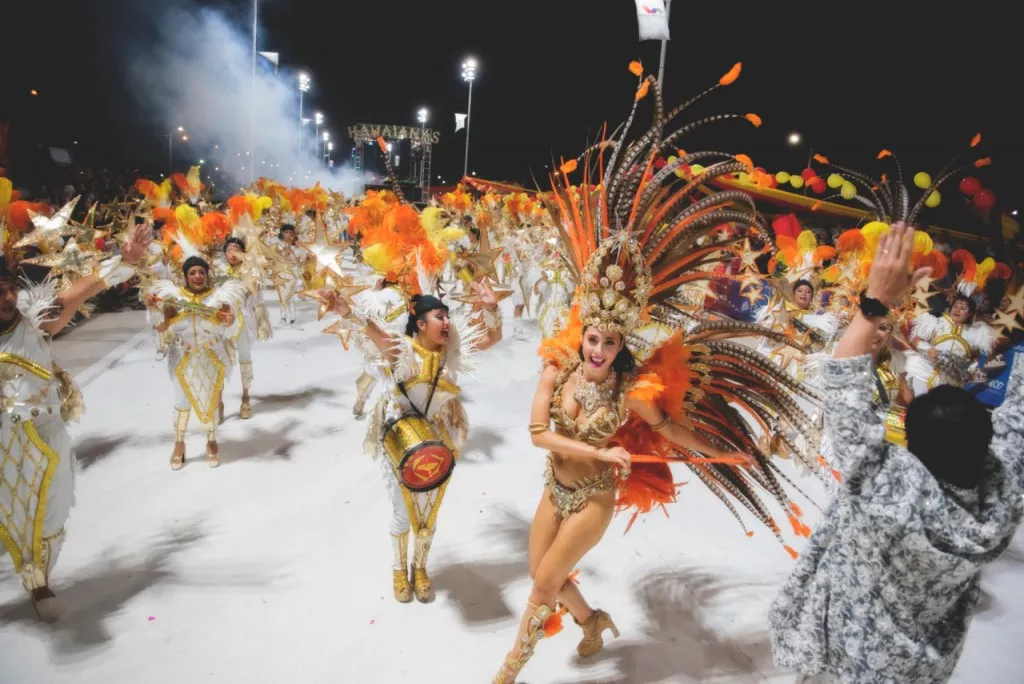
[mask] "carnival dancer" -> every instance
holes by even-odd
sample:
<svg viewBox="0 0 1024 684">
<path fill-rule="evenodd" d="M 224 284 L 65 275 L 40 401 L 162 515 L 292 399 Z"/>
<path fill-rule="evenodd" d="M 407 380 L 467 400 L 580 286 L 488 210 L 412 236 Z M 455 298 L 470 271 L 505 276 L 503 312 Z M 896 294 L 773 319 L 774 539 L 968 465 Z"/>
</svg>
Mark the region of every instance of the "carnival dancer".
<svg viewBox="0 0 1024 684">
<path fill-rule="evenodd" d="M 219 466 L 220 460 L 216 436 L 217 423 L 223 418 L 222 392 L 224 383 L 233 363 L 233 342 L 239 335 L 243 308 L 249 292 L 240 280 L 228 279 L 217 287 L 212 283 L 209 263 L 183 235 L 177 235 L 176 240 L 181 248 L 184 261 L 181 269 L 185 280 L 183 288 L 168 280 L 157 281 L 150 290 L 147 300 L 149 308 L 159 310 L 163 318 L 156 327 L 158 332 L 169 332 L 172 336 L 167 368 L 175 389 L 174 412 L 175 443 L 170 462 L 172 470 L 180 470 L 185 464 L 185 438 L 190 415 L 194 411 L 207 436 L 206 460 L 210 467 Z"/>
<path fill-rule="evenodd" d="M 558 329 L 565 324 L 573 293 L 573 285 L 567 269 L 558 261 L 554 261 L 547 270 L 542 270 L 540 278 L 533 289 L 538 296 L 538 323 L 543 339 L 553 336 Z"/>
<path fill-rule="evenodd" d="M 102 261 L 92 274 L 82 276 L 58 295 L 55 279 L 22 288 L 17 276 L 5 267 L 0 272 L 0 381 L 3 398 L 0 424 L 0 542 L 10 557 L 39 617 L 52 622 L 59 616 L 54 593 L 50 587 L 50 577 L 65 538 L 64 527 L 74 499 L 73 451 L 66 421 L 77 420 L 84 407 L 80 393 L 68 374 L 56 366 L 50 338 L 66 326 L 83 303 L 91 297 L 134 276 L 134 266 L 145 255 L 151 238 L 147 226 L 135 226 L 118 256 Z"/>
<path fill-rule="evenodd" d="M 252 347 L 255 342 L 272 339 L 272 330 L 269 317 L 262 295 L 262 273 L 249 273 L 244 267 L 244 256 L 247 248 L 244 239 L 232 236 L 225 241 L 223 248 L 224 258 L 218 265 L 217 279 L 220 283 L 232 278 L 239 281 L 246 287 L 247 293 L 240 311 L 240 324 L 234 341 L 239 365 L 242 387 L 242 394 L 239 414 L 241 419 L 251 419 L 252 413 L 250 389 L 254 378 L 254 370 L 252 358 Z"/>
<path fill-rule="evenodd" d="M 449 316 L 449 307 L 432 292 L 445 261 L 445 252 L 431 241 L 416 209 L 402 202 L 383 207 L 378 198 L 368 197 L 353 213 L 350 225 L 359 226 L 365 262 L 398 284 L 409 299 L 406 328 L 399 332 L 386 322 L 386 308 L 370 297 L 355 302 L 344 293 L 366 288 L 352 285 L 320 291 L 322 300 L 367 339 L 387 365 L 381 396 L 371 414 L 365 442 L 366 451 L 380 461 L 392 506 L 391 533 L 394 551 L 393 588 L 395 600 L 430 602 L 435 595 L 426 567 L 441 505 L 469 425 L 460 400 L 459 375 L 472 371 L 474 354 L 497 343 L 502 337 L 501 318 L 494 293 L 484 283 L 471 281 L 464 302 L 470 310 Z M 413 558 L 410 571 L 408 553 L 410 526 L 413 534 Z"/>
<path fill-rule="evenodd" d="M 792 300 L 776 295 L 757 314 L 755 322 L 770 329 L 784 333 L 792 339 L 806 339 L 808 348 L 820 352 L 825 350 L 832 342 L 840 327 L 840 317 L 825 308 L 815 307 L 815 286 L 808 278 L 801 278 L 792 284 Z M 766 338 L 759 342 L 757 351 L 766 355 L 799 380 L 805 381 L 811 373 L 806 355 L 793 353 L 791 348 L 777 341 Z"/>
<path fill-rule="evenodd" d="M 916 353 L 909 355 L 907 370 L 915 396 L 919 396 L 935 386 L 946 384 L 962 387 L 968 380 L 979 356 L 990 354 L 997 340 L 996 330 L 988 323 L 976 319 L 977 303 L 970 297 L 976 292 L 982 290 L 991 279 L 1004 279 L 1010 276 L 1010 268 L 989 258 L 978 264 L 970 252 L 958 249 L 952 256 L 952 262 L 961 269 L 956 282 L 956 292 L 946 313 L 938 317 L 926 312 L 919 315 L 913 320 L 911 345 Z"/>
<path fill-rule="evenodd" d="M 376 312 L 375 319 L 401 334 L 404 332 L 408 316 L 408 307 L 403 294 L 394 282 L 389 282 L 385 276 L 381 276 L 377 281 L 372 291 L 368 291 L 358 296 L 371 300 L 365 304 Z M 381 372 L 387 368 L 387 363 L 372 344 L 365 336 L 358 336 L 357 341 L 366 360 L 363 371 L 356 381 L 357 397 L 353 409 L 353 415 L 359 420 L 365 419 L 365 409 L 366 401 L 379 381 Z"/>
<path fill-rule="evenodd" d="M 304 286 L 304 277 L 306 273 L 307 251 L 297 244 L 297 233 L 294 225 L 285 223 L 280 226 L 278 234 L 279 242 L 277 247 L 278 253 L 292 264 L 288 274 L 290 277 L 277 289 L 281 311 L 281 325 L 296 325 L 296 295 Z"/>
<path fill-rule="evenodd" d="M 575 184 L 568 178 L 577 168 L 577 159 L 562 164 L 551 194 L 563 245 L 580 288 L 564 329 L 540 346 L 545 365 L 532 405 L 529 429 L 534 445 L 548 452 L 545 488 L 530 530 L 530 566 L 533 588 L 512 648 L 493 682 L 512 683 L 542 638 L 559 631 L 561 611 L 568 611 L 584 632 L 576 651 L 586 658 L 602 651 L 604 630 L 617 631 L 610 615 L 589 605 L 570 576 L 578 561 L 601 540 L 617 507 L 645 511 L 674 500 L 676 491 L 668 462 L 685 464 L 735 513 L 734 502 L 748 509 L 781 539 L 780 529 L 755 490 L 768 490 L 800 535 L 809 533 L 758 446 L 752 425 L 814 427 L 789 398 L 790 393 L 817 397 L 753 350 L 727 338 L 758 333 L 758 326 L 727 321 L 696 323 L 687 333 L 676 309 L 680 286 L 715 277 L 705 266 L 716 252 L 698 247 L 696 242 L 727 219 L 745 232 L 762 233 L 765 227 L 747 195 L 730 191 L 693 199 L 696 186 L 712 187 L 713 179 L 746 167 L 727 157 L 678 189 L 669 186 L 679 168 L 721 153 L 689 153 L 656 173 L 647 172 L 665 145 L 679 136 L 665 134 L 665 120 L 659 116 L 651 128 L 632 140 L 627 139 L 628 123 L 613 140 L 605 140 L 583 156 L 583 178 Z M 649 319 L 676 332 L 653 349 L 633 333 Z M 635 62 L 630 69 L 641 78 L 637 101 L 652 91 L 660 113 L 661 99 L 655 78 L 642 78 L 642 67 Z M 731 261 L 738 244 L 722 245 L 718 258 Z M 740 72 L 738 63 L 720 83 L 730 84 Z M 606 169 L 594 157 L 609 155 Z"/>
<path fill-rule="evenodd" d="M 470 286 L 482 305 L 484 329 L 464 316 L 449 317 L 449 307 L 433 295 L 414 295 L 404 334 L 398 334 L 386 323 L 340 299 L 333 309 L 343 317 L 356 317 L 364 327 L 363 334 L 371 341 L 388 364 L 390 382 L 374 410 L 365 444 L 372 457 L 381 459 L 392 505 L 391 533 L 394 552 L 393 589 L 396 601 L 407 603 L 415 596 L 421 603 L 434 600 L 434 588 L 427 572 L 427 561 L 436 528 L 437 517 L 459 450 L 466 438 L 468 422 L 459 397 L 458 375 L 472 370 L 473 356 L 501 340 L 501 317 L 493 294 L 485 284 L 471 281 Z M 413 533 L 413 556 L 410 581 L 408 555 L 410 525 Z M 395 459 L 407 452 L 406 447 L 420 448 L 400 462 Z"/>
</svg>

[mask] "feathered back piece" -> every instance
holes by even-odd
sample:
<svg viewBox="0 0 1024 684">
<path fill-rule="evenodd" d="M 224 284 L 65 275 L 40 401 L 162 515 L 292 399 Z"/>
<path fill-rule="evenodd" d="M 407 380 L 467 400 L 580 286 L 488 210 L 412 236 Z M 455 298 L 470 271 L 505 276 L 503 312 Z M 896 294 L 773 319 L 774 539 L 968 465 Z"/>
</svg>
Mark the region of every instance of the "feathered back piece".
<svg viewBox="0 0 1024 684">
<path fill-rule="evenodd" d="M 620 487 L 619 506 L 645 512 L 674 499 L 675 489 L 667 463 L 684 463 L 740 519 L 737 504 L 755 516 L 781 539 L 781 530 L 760 495 L 766 492 L 786 514 L 796 535 L 810 534 L 799 518 L 800 510 L 780 486 L 781 475 L 768 459 L 775 449 L 798 453 L 804 462 L 814 462 L 818 440 L 815 423 L 793 398 L 798 394 L 814 406 L 822 399 L 744 343 L 732 340 L 755 335 L 782 337 L 755 325 L 730 321 L 697 322 L 683 317 L 675 307 L 682 287 L 714 278 L 716 266 L 733 261 L 750 233 L 758 233 L 770 247 L 774 243 L 750 196 L 740 191 L 713 191 L 705 182 L 749 169 L 749 157 L 720 152 L 677 152 L 678 138 L 707 122 L 738 118 L 759 126 L 760 118 L 753 114 L 708 116 L 668 133 L 667 124 L 703 95 L 734 82 L 742 69 L 738 63 L 716 85 L 666 115 L 656 81 L 635 62 L 629 68 L 640 80 L 636 103 L 653 93 L 655 121 L 645 132 L 630 138 L 637 107 L 612 137 L 606 135 L 579 158 L 563 162 L 553 178 L 553 192 L 545 198 L 561 236 L 561 252 L 580 287 L 566 325 L 558 335 L 541 343 L 541 357 L 565 370 L 577 364 L 581 335 L 589 324 L 623 332 L 630 347 L 642 359 L 628 396 L 657 406 L 678 423 L 687 426 L 723 451 L 742 451 L 756 456 L 757 464 L 747 469 L 731 458 L 714 459 L 671 443 L 633 415 L 612 439 L 637 456 L 630 478 Z M 637 331 L 647 320 L 676 332 L 653 350 Z M 697 175 L 675 173 L 700 161 L 708 165 Z M 716 237 L 723 223 L 735 228 L 728 237 Z M 581 165 L 583 174 L 578 186 L 569 181 Z M 660 158 L 676 152 L 676 160 L 662 164 Z M 803 435 L 806 445 L 793 444 L 793 435 Z"/>
<path fill-rule="evenodd" d="M 154 219 L 162 219 L 166 222 L 161 230 L 161 239 L 171 257 L 180 264 L 192 256 L 200 256 L 208 260 L 208 253 L 216 242 L 223 239 L 228 233 L 228 223 L 225 214 L 212 213 L 202 217 L 192 206 L 181 204 L 172 210 L 164 208 L 155 209 L 153 213 Z"/>
<path fill-rule="evenodd" d="M 364 262 L 388 280 L 397 283 L 408 298 L 421 293 L 423 276 L 432 277 L 440 271 L 445 262 L 444 246 L 435 244 L 421 222 L 420 213 L 411 205 L 393 200 L 394 195 L 378 193 L 366 197 L 359 207 L 351 212 L 352 216 L 349 225 L 350 232 L 359 236 Z"/>
<path fill-rule="evenodd" d="M 152 207 L 168 207 L 171 184 L 171 179 L 166 179 L 159 185 L 147 179 L 139 178 L 134 185 L 134 189 L 142 195 L 147 203 Z"/>
<path fill-rule="evenodd" d="M 920 212 L 925 206 L 934 207 L 941 199 L 938 190 L 945 182 L 967 169 L 984 167 L 991 164 L 990 157 L 981 157 L 971 163 L 955 166 L 966 153 L 961 153 L 955 156 L 934 176 L 924 173 L 915 174 L 913 181 L 923 191 L 913 205 L 900 162 L 894 153 L 887 149 L 882 149 L 877 155 L 878 160 L 891 159 L 896 171 L 896 177 L 893 181 L 884 172 L 877 181 L 864 173 L 831 163 L 825 156 L 816 155 L 814 159 L 835 169 L 841 177 L 853 184 L 858 193 L 852 198 L 873 212 L 876 221 L 888 224 L 902 221 L 911 226 L 915 225 Z M 976 148 L 981 142 L 981 134 L 977 133 L 970 142 L 970 148 Z"/>
<path fill-rule="evenodd" d="M 200 168 L 197 166 L 192 166 L 187 175 L 180 173 L 171 174 L 171 179 L 183 197 L 187 198 L 190 203 L 196 203 L 200 198 L 202 192 L 205 186 L 201 183 L 200 176 Z"/>
<path fill-rule="evenodd" d="M 983 290 L 990 279 L 1008 280 L 1013 273 L 1010 267 L 989 257 L 978 263 L 972 253 L 963 249 L 958 249 L 952 253 L 951 260 L 959 272 L 956 282 L 957 290 L 968 297 L 978 290 Z"/>
</svg>

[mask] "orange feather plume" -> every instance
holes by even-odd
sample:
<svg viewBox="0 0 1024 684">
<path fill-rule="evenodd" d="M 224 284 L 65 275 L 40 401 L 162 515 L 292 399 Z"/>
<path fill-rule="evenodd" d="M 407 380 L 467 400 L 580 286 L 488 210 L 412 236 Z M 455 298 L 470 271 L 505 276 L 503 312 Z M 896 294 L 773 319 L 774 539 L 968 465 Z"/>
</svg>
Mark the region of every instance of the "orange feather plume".
<svg viewBox="0 0 1024 684">
<path fill-rule="evenodd" d="M 200 220 L 204 233 L 210 235 L 214 241 L 220 242 L 226 239 L 231 233 L 231 226 L 227 215 L 219 212 L 208 212 L 202 216 Z"/>
<path fill-rule="evenodd" d="M 762 120 L 760 116 L 754 113 L 747 113 L 744 118 L 749 122 L 755 127 L 760 127 L 762 124 Z"/>
<path fill-rule="evenodd" d="M 632 61 L 629 65 L 629 70 L 634 76 L 641 77 L 643 74 L 643 67 L 641 61 Z"/>
<path fill-rule="evenodd" d="M 50 206 L 45 202 L 35 203 L 23 200 L 18 200 L 11 203 L 9 209 L 9 216 L 8 229 L 13 233 L 24 233 L 30 230 L 32 226 L 31 218 L 28 211 L 42 215 L 50 215 Z"/>
<path fill-rule="evenodd" d="M 726 86 L 730 85 L 736 81 L 740 75 L 742 70 L 742 62 L 737 62 L 727 73 L 720 78 L 719 83 L 720 86 Z"/>
</svg>

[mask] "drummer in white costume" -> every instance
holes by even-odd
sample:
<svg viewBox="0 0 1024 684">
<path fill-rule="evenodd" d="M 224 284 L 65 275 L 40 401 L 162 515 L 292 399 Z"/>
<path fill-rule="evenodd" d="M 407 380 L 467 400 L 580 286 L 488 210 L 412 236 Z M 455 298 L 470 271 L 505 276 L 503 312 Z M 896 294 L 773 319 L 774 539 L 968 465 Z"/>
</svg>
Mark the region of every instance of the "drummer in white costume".
<svg viewBox="0 0 1024 684">
<path fill-rule="evenodd" d="M 997 339 L 994 329 L 986 323 L 975 320 L 976 304 L 968 297 L 960 293 L 954 299 L 948 312 L 938 317 L 926 312 L 916 317 L 913 322 L 911 345 L 916 351 L 908 356 L 907 371 L 915 396 L 919 396 L 936 386 L 944 384 L 963 386 L 969 375 L 970 368 L 979 355 L 991 353 Z"/>
<path fill-rule="evenodd" d="M 57 620 L 58 612 L 49 579 L 65 537 L 64 527 L 74 499 L 74 482 L 71 443 L 66 421 L 76 419 L 83 409 L 80 394 L 68 375 L 56 366 L 49 339 L 68 324 L 80 306 L 89 298 L 134 276 L 134 269 L 125 264 L 137 264 L 147 250 L 150 238 L 148 226 L 137 226 L 125 244 L 120 255 L 103 262 L 95 275 L 83 276 L 59 295 L 53 280 L 19 290 L 19 280 L 4 269 L 0 278 L 0 545 L 9 554 L 40 618 L 49 621 Z"/>
<path fill-rule="evenodd" d="M 404 335 L 397 332 L 365 307 L 335 300 L 335 312 L 364 326 L 362 332 L 386 360 L 388 383 L 373 411 L 364 445 L 373 457 L 381 460 L 393 508 L 391 531 L 394 552 L 393 585 L 395 600 L 409 603 L 414 595 L 422 603 L 434 599 L 434 590 L 425 566 L 436 526 L 436 518 L 448 484 L 448 478 L 469 427 L 460 399 L 458 373 L 470 371 L 474 354 L 501 340 L 501 317 L 492 291 L 477 281 L 469 284 L 482 306 L 483 328 L 460 315 L 449 319 L 448 307 L 435 297 L 415 295 Z M 408 539 L 411 525 L 415 539 L 410 581 L 408 558 Z"/>
</svg>

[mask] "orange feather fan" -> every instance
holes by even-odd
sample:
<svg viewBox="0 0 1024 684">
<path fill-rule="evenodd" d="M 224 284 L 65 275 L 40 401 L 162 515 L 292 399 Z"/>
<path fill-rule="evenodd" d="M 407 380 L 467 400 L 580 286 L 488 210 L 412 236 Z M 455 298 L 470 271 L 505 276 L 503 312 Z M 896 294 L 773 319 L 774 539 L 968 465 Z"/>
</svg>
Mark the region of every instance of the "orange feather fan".
<svg viewBox="0 0 1024 684">
<path fill-rule="evenodd" d="M 19 200 L 11 203 L 9 209 L 9 216 L 8 229 L 13 233 L 24 233 L 30 230 L 32 226 L 29 211 L 42 215 L 50 215 L 50 206 L 45 202 L 35 203 L 23 200 Z"/>
</svg>

